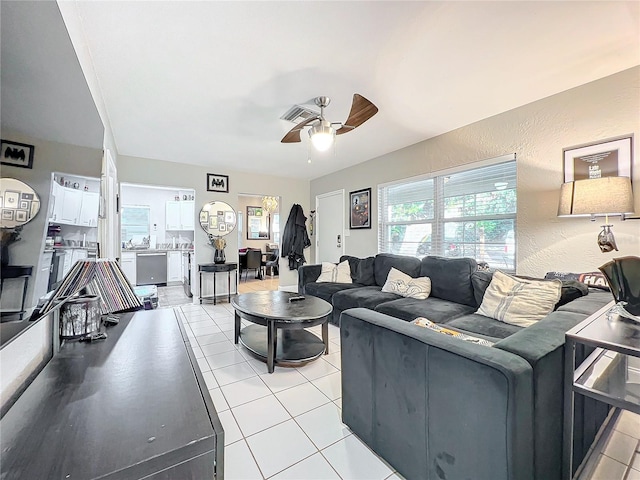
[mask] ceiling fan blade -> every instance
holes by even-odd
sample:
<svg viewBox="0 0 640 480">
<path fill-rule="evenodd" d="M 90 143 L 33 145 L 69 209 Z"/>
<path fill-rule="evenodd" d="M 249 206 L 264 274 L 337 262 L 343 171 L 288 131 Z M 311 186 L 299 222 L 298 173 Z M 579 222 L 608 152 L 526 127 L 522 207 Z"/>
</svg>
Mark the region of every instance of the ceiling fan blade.
<svg viewBox="0 0 640 480">
<path fill-rule="evenodd" d="M 318 114 L 317 116 L 311 117 L 296 125 L 282 138 L 281 143 L 295 143 L 301 141 L 300 133 L 303 128 L 309 124 L 321 118 Z"/>
<path fill-rule="evenodd" d="M 354 94 L 351 110 L 348 118 L 344 123 L 342 127 L 336 131 L 337 135 L 349 132 L 361 125 L 376 114 L 378 112 L 378 108 L 374 104 L 364 97 L 358 94 Z"/>
</svg>

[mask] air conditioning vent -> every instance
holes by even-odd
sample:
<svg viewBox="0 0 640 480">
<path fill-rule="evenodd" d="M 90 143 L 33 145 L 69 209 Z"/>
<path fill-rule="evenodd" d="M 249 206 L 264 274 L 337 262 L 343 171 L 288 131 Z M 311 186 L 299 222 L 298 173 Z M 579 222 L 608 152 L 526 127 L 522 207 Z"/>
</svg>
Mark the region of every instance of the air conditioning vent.
<svg viewBox="0 0 640 480">
<path fill-rule="evenodd" d="M 280 118 L 287 121 L 297 124 L 306 120 L 311 117 L 319 115 L 319 113 L 309 109 L 303 107 L 298 105 L 294 105 L 284 114 Z"/>
</svg>

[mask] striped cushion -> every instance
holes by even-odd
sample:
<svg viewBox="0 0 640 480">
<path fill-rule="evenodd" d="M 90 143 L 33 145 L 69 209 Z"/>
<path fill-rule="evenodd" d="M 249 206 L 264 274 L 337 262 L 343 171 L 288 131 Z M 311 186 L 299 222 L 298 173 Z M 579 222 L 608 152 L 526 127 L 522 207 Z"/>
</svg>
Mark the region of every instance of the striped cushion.
<svg viewBox="0 0 640 480">
<path fill-rule="evenodd" d="M 322 268 L 321 273 L 316 282 L 319 283 L 325 282 L 344 283 L 353 283 L 348 259 L 337 265 L 329 262 L 322 262 Z"/>
<path fill-rule="evenodd" d="M 552 312 L 556 304 L 560 299 L 562 288 L 562 282 L 558 280 L 542 281 L 517 278 L 504 273 L 500 271 L 496 271 L 484 295 L 481 306 L 476 313 L 507 323 L 523 327 L 529 326 L 542 319 Z"/>
</svg>

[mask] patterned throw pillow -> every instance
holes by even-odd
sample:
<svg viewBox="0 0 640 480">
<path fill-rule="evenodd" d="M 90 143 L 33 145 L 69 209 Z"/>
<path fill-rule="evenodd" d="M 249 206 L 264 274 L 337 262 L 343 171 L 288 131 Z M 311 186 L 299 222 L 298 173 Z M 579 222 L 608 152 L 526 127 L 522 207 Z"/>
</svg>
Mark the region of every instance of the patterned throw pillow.
<svg viewBox="0 0 640 480">
<path fill-rule="evenodd" d="M 337 265 L 329 262 L 322 262 L 322 271 L 316 282 L 321 283 L 325 282 L 342 283 L 353 283 L 351 276 L 349 262 L 346 260 Z"/>
<path fill-rule="evenodd" d="M 561 299 L 562 282 L 558 280 L 532 280 L 513 277 L 500 271 L 496 271 L 484 295 L 481 306 L 476 313 L 510 324 L 525 327 L 532 325 L 553 311 L 556 303 Z"/>
<path fill-rule="evenodd" d="M 421 327 L 427 328 L 431 330 L 457 338 L 461 340 L 467 341 L 481 345 L 490 347 L 494 344 L 487 340 L 475 337 L 453 330 L 440 326 L 423 317 L 417 317 L 412 323 Z"/>
<path fill-rule="evenodd" d="M 387 279 L 382 289 L 383 292 L 388 292 L 407 297 L 418 299 L 425 299 L 429 297 L 431 290 L 431 281 L 429 277 L 424 277 L 414 278 L 392 267 L 389 272 Z"/>
</svg>

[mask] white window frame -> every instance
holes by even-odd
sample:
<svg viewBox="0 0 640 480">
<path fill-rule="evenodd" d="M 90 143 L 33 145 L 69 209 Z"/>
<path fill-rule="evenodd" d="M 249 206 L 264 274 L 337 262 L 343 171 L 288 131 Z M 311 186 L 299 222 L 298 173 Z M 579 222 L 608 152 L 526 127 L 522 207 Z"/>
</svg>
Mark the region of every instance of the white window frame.
<svg viewBox="0 0 640 480">
<path fill-rule="evenodd" d="M 490 267 L 512 272 L 516 270 L 516 242 L 517 192 L 516 193 L 516 208 L 513 213 L 470 216 L 445 217 L 444 184 L 447 177 L 495 165 L 513 162 L 517 172 L 516 155 L 510 154 L 466 165 L 378 185 L 378 252 L 414 255 L 419 257 L 430 255 L 461 257 L 468 256 L 474 257 L 479 262 L 486 261 Z M 433 219 L 392 221 L 388 220 L 387 193 L 389 188 L 433 179 Z M 489 253 L 471 254 L 469 252 L 485 251 L 485 243 L 477 241 L 445 241 L 445 223 L 470 223 L 492 220 L 505 220 L 513 223 L 513 232 L 500 248 L 504 248 L 504 255 L 495 243 L 486 244 Z M 415 231 L 430 231 L 431 244 L 424 244 L 412 238 L 406 242 L 402 240 L 400 249 L 388 236 L 393 226 L 410 226 Z M 456 249 L 447 251 L 451 243 Z M 515 190 L 515 184 L 511 189 Z"/>
</svg>

